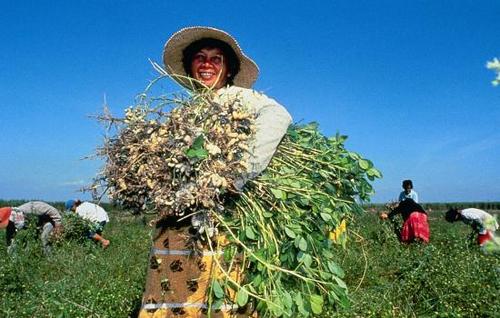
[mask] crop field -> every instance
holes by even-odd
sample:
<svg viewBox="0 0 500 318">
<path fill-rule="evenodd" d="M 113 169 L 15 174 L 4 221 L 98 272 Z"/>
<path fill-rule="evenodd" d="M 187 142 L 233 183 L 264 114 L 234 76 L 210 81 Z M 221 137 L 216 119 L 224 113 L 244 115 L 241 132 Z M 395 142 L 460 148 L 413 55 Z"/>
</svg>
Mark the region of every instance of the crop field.
<svg viewBox="0 0 500 318">
<path fill-rule="evenodd" d="M 442 219 L 443 211 L 433 210 L 429 217 L 431 228 L 431 243 L 427 245 L 402 245 L 397 241 L 390 223 L 384 223 L 378 219 L 376 213 L 367 213 L 355 216 L 349 223 L 349 238 L 346 248 L 334 251 L 345 273 L 344 279 L 348 286 L 351 303 L 349 308 L 325 308 L 322 317 L 497 317 L 500 310 L 500 255 L 483 255 L 469 238 L 470 229 L 462 224 L 449 224 Z M 34 232 L 23 231 L 18 234 L 18 247 L 14 255 L 8 256 L 4 242 L 5 230 L 0 232 L 0 317 L 135 317 L 139 309 L 148 261 L 151 228 L 147 226 L 147 219 L 128 215 L 119 211 L 110 211 L 111 221 L 106 227 L 104 234 L 112 243 L 106 251 L 89 240 L 63 242 L 54 247 L 52 255 L 46 258 L 42 253 L 40 243 L 32 237 Z"/>
</svg>

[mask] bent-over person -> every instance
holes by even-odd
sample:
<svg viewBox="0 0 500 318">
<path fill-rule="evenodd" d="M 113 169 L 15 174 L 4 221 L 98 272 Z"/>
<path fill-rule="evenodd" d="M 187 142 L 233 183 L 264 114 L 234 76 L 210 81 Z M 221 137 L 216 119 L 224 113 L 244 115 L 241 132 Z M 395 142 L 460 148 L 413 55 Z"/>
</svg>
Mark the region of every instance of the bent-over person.
<svg viewBox="0 0 500 318">
<path fill-rule="evenodd" d="M 495 236 L 495 232 L 499 226 L 495 218 L 490 214 L 483 210 L 475 208 L 459 209 L 454 208 L 450 208 L 445 215 L 446 221 L 451 222 L 461 221 L 471 226 L 473 230 L 477 236 L 477 244 L 481 246 L 485 245 L 489 241 L 494 240 Z"/>
<path fill-rule="evenodd" d="M 428 243 L 430 238 L 430 231 L 428 222 L 427 213 L 422 206 L 417 203 L 411 198 L 407 198 L 399 203 L 398 206 L 389 213 L 388 218 L 393 219 L 397 214 L 401 214 L 404 221 L 400 237 L 401 241 L 406 243 L 417 242 L 421 242 Z"/>
<path fill-rule="evenodd" d="M 44 253 L 49 255 L 51 248 L 49 238 L 54 229 L 59 229 L 61 225 L 61 214 L 58 209 L 42 201 L 31 201 L 16 207 L 5 207 L 0 209 L 0 229 L 6 229 L 7 233 L 6 238 L 6 242 L 10 251 L 15 246 L 13 241 L 17 231 L 23 229 L 25 226 L 25 221 L 28 216 L 33 215 L 38 218 L 38 224 L 41 228 L 41 237 Z"/>
</svg>

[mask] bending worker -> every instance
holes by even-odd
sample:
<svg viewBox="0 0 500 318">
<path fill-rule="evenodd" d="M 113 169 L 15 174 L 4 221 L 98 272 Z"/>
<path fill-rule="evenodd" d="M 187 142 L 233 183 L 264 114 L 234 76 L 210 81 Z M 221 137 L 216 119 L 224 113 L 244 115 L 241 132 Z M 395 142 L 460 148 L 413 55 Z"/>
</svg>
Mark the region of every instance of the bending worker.
<svg viewBox="0 0 500 318">
<path fill-rule="evenodd" d="M 94 225 L 94 229 L 88 232 L 88 237 L 101 244 L 103 248 L 107 248 L 111 242 L 102 236 L 103 229 L 105 225 L 109 222 L 109 218 L 107 212 L 103 208 L 96 204 L 89 202 L 83 202 L 79 200 L 68 200 L 65 204 L 65 208 L 74 212 L 82 218 L 91 221 Z"/>
<path fill-rule="evenodd" d="M 6 229 L 7 233 L 6 238 L 6 243 L 10 252 L 14 247 L 13 240 L 17 231 L 23 229 L 25 226 L 25 221 L 28 216 L 31 215 L 38 217 L 38 225 L 42 228 L 41 239 L 45 255 L 46 254 L 50 253 L 50 247 L 49 238 L 54 229 L 59 229 L 61 225 L 61 214 L 56 208 L 42 201 L 30 201 L 17 207 L 8 207 L 0 208 L 0 229 Z"/>
</svg>

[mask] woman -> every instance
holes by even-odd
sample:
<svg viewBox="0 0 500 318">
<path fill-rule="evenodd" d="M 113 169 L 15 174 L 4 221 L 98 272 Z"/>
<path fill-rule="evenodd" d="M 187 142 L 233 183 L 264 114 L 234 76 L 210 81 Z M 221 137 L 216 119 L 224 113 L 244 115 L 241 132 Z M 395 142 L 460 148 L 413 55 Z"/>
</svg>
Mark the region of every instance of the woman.
<svg viewBox="0 0 500 318">
<path fill-rule="evenodd" d="M 399 202 L 400 202 L 408 198 L 413 199 L 417 204 L 419 201 L 417 192 L 413 189 L 413 185 L 412 180 L 403 180 L 402 185 L 403 191 L 400 193 L 399 198 Z"/>
<path fill-rule="evenodd" d="M 82 218 L 88 220 L 94 224 L 93 229 L 87 233 L 87 237 L 101 244 L 102 248 L 106 249 L 110 245 L 110 241 L 105 238 L 102 234 L 105 225 L 109 222 L 109 218 L 107 212 L 101 207 L 96 204 L 89 202 L 83 202 L 79 200 L 68 200 L 65 204 L 66 210 L 72 211 Z"/>
<path fill-rule="evenodd" d="M 248 180 L 257 176 L 266 168 L 292 120 L 285 108 L 272 99 L 251 89 L 258 76 L 258 66 L 244 54 L 236 40 L 224 31 L 209 27 L 190 27 L 183 29 L 172 35 L 165 45 L 163 56 L 166 73 L 179 83 L 191 90 L 203 90 L 213 95 L 213 101 L 220 103 L 230 103 L 236 98 L 244 101 L 255 115 L 255 132 L 250 143 L 249 151 L 245 159 L 249 164 L 246 172 L 235 182 L 240 191 Z M 204 251 L 201 258 L 191 258 L 192 250 L 187 249 L 189 233 L 193 231 L 210 231 L 210 224 L 199 218 L 193 219 L 189 222 L 178 222 L 173 216 L 156 224 L 157 232 L 151 253 L 147 280 L 140 317 L 169 317 L 176 314 L 185 317 L 199 317 L 205 315 L 207 307 L 206 291 L 210 283 L 210 277 L 217 274 L 218 270 L 213 259 L 218 251 Z M 243 309 L 228 307 L 217 313 L 212 313 L 212 317 L 224 317 L 238 312 L 245 318 L 250 314 Z M 231 272 L 235 280 L 239 278 L 239 273 Z"/>
<path fill-rule="evenodd" d="M 6 243 L 10 250 L 12 250 L 13 242 L 16 232 L 25 227 L 25 221 L 28 216 L 33 215 L 38 218 L 38 224 L 41 228 L 41 239 L 44 252 L 47 256 L 51 252 L 51 248 L 49 238 L 53 231 L 59 231 L 61 226 L 61 214 L 56 208 L 44 202 L 38 201 L 31 201 L 16 207 L 8 207 L 0 208 L 0 229 L 6 229 Z"/>
<path fill-rule="evenodd" d="M 422 242 L 429 243 L 430 231 L 427 219 L 427 212 L 417 203 L 412 198 L 407 198 L 399 203 L 397 207 L 390 212 L 388 216 L 391 220 L 396 214 L 401 214 L 404 220 L 403 227 L 401 231 L 401 241 L 406 243 L 415 242 Z"/>
<path fill-rule="evenodd" d="M 221 102 L 230 101 L 236 98 L 241 98 L 251 107 L 256 115 L 255 123 L 256 130 L 251 149 L 253 149 L 247 176 L 242 179 L 241 187 L 247 178 L 253 178 L 265 169 L 292 120 L 290 115 L 285 108 L 272 99 L 251 89 L 258 76 L 259 71 L 256 63 L 244 54 L 236 40 L 230 35 L 224 31 L 208 27 L 190 27 L 182 29 L 176 33 L 166 42 L 163 55 L 166 72 L 176 81 L 189 89 L 211 89 L 215 95 L 215 100 Z"/>
<path fill-rule="evenodd" d="M 483 246 L 489 241 L 494 240 L 495 236 L 495 232 L 499 226 L 494 217 L 490 214 L 483 210 L 474 208 L 470 208 L 459 210 L 454 208 L 450 208 L 445 215 L 446 221 L 450 222 L 461 221 L 467 224 L 471 225 L 475 233 L 477 233 L 477 241 L 478 245 Z"/>
</svg>

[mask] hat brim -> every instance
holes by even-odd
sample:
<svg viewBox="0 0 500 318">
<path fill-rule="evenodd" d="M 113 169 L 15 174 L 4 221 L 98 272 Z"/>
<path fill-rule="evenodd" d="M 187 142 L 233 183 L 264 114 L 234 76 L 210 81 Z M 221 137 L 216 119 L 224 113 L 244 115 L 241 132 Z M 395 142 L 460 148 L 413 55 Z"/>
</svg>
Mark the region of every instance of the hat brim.
<svg viewBox="0 0 500 318">
<path fill-rule="evenodd" d="M 243 53 L 238 43 L 230 34 L 218 29 L 210 27 L 201 27 L 197 26 L 193 27 L 184 28 L 175 33 L 169 38 L 165 44 L 163 54 L 163 60 L 166 72 L 170 75 L 178 82 L 182 85 L 191 88 L 191 82 L 186 78 L 188 77 L 183 66 L 183 51 L 187 46 L 196 41 L 206 38 L 213 38 L 227 43 L 234 51 L 240 62 L 240 70 L 235 76 L 233 81 L 234 85 L 246 88 L 251 88 L 258 76 L 259 70 L 257 64 L 251 59 Z"/>
</svg>

